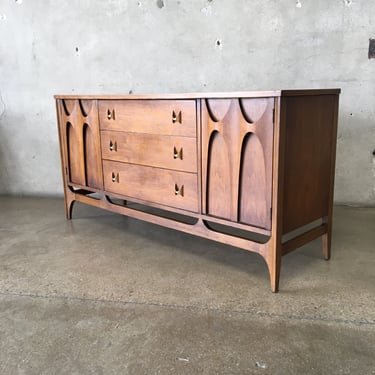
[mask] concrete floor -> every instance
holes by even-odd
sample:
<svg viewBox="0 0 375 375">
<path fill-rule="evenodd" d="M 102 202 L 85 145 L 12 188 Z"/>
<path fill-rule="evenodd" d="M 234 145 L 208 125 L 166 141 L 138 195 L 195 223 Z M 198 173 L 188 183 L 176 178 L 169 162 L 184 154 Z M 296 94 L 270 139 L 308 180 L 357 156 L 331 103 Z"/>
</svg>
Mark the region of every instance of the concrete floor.
<svg viewBox="0 0 375 375">
<path fill-rule="evenodd" d="M 240 250 L 82 205 L 76 204 L 73 221 L 65 221 L 62 199 L 45 199 L 0 197 L 0 374 L 288 374 L 375 374 L 375 209 L 335 207 L 332 260 L 328 262 L 321 259 L 320 241 L 316 241 L 283 258 L 280 293 L 271 294 L 266 266 L 259 256 Z"/>
</svg>

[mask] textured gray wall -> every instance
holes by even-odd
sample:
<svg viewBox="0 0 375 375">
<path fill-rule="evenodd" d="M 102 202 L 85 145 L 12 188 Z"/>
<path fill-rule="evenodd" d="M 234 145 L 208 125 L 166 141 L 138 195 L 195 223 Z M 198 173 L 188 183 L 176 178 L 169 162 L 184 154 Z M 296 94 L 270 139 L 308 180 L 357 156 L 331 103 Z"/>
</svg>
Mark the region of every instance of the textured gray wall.
<svg viewBox="0 0 375 375">
<path fill-rule="evenodd" d="M 62 187 L 54 104 L 52 95 L 58 93 L 129 93 L 207 91 L 227 91 L 290 88 L 319 88 L 342 87 L 340 109 L 335 198 L 336 202 L 365 205 L 375 205 L 375 160 L 372 155 L 375 143 L 375 60 L 368 60 L 369 38 L 375 37 L 375 2 L 371 0 L 210 0 L 72 0 L 68 1 L 36 0 L 0 0 L 0 115 L 0 193 L 61 195 Z"/>
</svg>

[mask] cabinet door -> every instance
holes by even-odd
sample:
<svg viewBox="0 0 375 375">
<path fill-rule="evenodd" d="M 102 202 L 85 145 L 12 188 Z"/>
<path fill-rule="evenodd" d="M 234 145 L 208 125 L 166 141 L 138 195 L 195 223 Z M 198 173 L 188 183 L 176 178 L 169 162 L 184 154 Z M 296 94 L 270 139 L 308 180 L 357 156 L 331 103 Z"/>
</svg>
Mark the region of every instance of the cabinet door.
<svg viewBox="0 0 375 375">
<path fill-rule="evenodd" d="M 68 183 L 99 189 L 102 189 L 103 184 L 101 158 L 98 117 L 97 100 L 83 100 L 75 99 L 63 100 L 61 99 L 57 101 L 59 117 L 60 145 L 62 153 L 64 172 Z"/>
<path fill-rule="evenodd" d="M 202 100 L 202 152 L 203 212 L 208 215 L 214 216 L 263 228 L 270 229 L 271 225 L 272 164 L 273 144 L 274 98 L 256 98 L 254 99 L 210 99 Z"/>
</svg>

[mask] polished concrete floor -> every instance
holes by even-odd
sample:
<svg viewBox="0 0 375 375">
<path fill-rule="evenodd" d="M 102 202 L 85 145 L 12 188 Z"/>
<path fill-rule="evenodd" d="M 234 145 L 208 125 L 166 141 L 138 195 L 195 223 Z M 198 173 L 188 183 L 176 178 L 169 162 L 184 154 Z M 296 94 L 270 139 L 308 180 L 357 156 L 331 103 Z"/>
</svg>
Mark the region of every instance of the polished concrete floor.
<svg viewBox="0 0 375 375">
<path fill-rule="evenodd" d="M 0 197 L 0 374 L 283 374 L 375 374 L 375 209 L 335 207 L 332 260 L 328 262 L 322 260 L 320 242 L 316 241 L 283 258 L 280 291 L 277 295 L 270 292 L 268 273 L 263 260 L 254 254 L 79 204 L 75 206 L 73 221 L 65 221 L 62 199 L 48 199 Z"/>
</svg>

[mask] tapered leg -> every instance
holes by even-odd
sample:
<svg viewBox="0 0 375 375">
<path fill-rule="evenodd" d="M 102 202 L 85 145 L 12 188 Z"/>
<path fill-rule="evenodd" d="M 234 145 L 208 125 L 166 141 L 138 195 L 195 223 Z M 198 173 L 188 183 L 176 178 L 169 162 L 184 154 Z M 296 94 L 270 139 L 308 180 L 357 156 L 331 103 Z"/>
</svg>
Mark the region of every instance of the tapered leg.
<svg viewBox="0 0 375 375">
<path fill-rule="evenodd" d="M 277 293 L 279 290 L 279 284 L 281 265 L 281 243 L 277 244 L 276 241 L 271 241 L 271 242 L 268 248 L 267 254 L 264 258 L 268 267 L 270 278 L 271 288 L 272 292 Z"/>
<path fill-rule="evenodd" d="M 271 287 L 272 292 L 277 293 L 279 290 L 279 284 L 281 265 L 281 256 L 275 258 L 271 267 L 269 266 L 270 279 Z"/>
<path fill-rule="evenodd" d="M 281 259 L 282 258 L 278 259 L 276 263 L 273 271 L 270 275 L 271 288 L 272 292 L 277 293 L 279 290 L 279 284 L 281 265 Z"/>
<path fill-rule="evenodd" d="M 75 195 L 72 191 L 71 192 L 67 186 L 64 190 L 64 196 L 65 206 L 66 216 L 67 220 L 70 220 L 72 217 L 72 213 L 73 207 L 75 200 Z"/>
<path fill-rule="evenodd" d="M 324 222 L 327 226 L 327 232 L 323 235 L 322 236 L 322 242 L 323 256 L 325 260 L 329 260 L 331 255 L 331 245 L 332 225 L 332 210 L 331 208 L 329 215 L 323 218 L 323 224 Z"/>
<path fill-rule="evenodd" d="M 331 255 L 331 229 L 329 228 L 327 233 L 322 236 L 323 258 L 324 257 L 325 260 L 329 260 Z"/>
<path fill-rule="evenodd" d="M 66 218 L 69 220 L 71 220 L 72 216 L 73 207 L 75 200 L 68 200 L 70 201 L 66 202 Z"/>
</svg>

